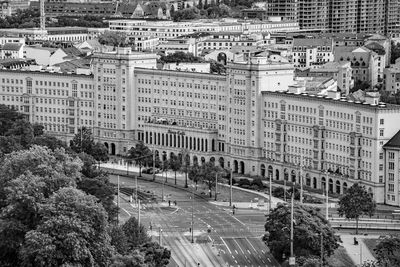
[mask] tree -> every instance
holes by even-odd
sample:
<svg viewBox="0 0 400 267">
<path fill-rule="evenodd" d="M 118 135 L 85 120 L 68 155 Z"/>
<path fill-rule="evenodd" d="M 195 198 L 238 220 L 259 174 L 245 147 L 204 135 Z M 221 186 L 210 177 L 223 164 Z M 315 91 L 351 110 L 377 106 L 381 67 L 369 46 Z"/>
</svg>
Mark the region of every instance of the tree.
<svg viewBox="0 0 400 267">
<path fill-rule="evenodd" d="M 182 163 L 180 159 L 174 153 L 173 155 L 172 153 L 171 158 L 169 162 L 169 165 L 172 171 L 174 171 L 175 177 L 175 186 L 177 183 L 177 179 L 176 175 L 177 171 L 181 169 Z"/>
<path fill-rule="evenodd" d="M 33 140 L 34 136 L 34 131 L 32 126 L 29 121 L 28 121 L 24 119 L 21 119 L 16 121 L 12 124 L 10 129 L 4 134 L 7 136 L 13 136 L 20 145 L 24 148 L 28 148 L 31 144 Z"/>
<path fill-rule="evenodd" d="M 386 267 L 393 266 L 400 266 L 400 237 L 397 235 L 392 235 L 387 237 L 386 237 L 379 242 L 374 250 L 377 256 L 378 266 Z"/>
<path fill-rule="evenodd" d="M 22 147 L 13 136 L 0 136 L 0 159 L 3 155 L 8 154 L 14 151 L 21 150 L 22 148 Z"/>
<path fill-rule="evenodd" d="M 96 197 L 100 202 L 106 211 L 108 215 L 108 219 L 111 223 L 115 223 L 117 221 L 118 209 L 114 203 L 115 191 L 113 184 L 109 181 L 109 177 L 105 173 L 101 173 L 97 176 L 93 177 L 82 177 L 78 183 L 77 188 L 87 193 Z"/>
<path fill-rule="evenodd" d="M 128 249 L 128 245 L 127 236 L 126 236 L 124 231 L 120 225 L 115 225 L 110 228 L 111 245 L 113 245 L 115 249 L 119 254 L 124 255 L 127 253 Z"/>
<path fill-rule="evenodd" d="M 141 246 L 140 250 L 145 256 L 145 261 L 149 266 L 153 266 L 158 267 L 168 266 L 171 255 L 171 252 L 167 249 L 163 247 L 161 247 L 158 243 L 154 242 L 149 242 Z"/>
<path fill-rule="evenodd" d="M 198 9 L 195 7 L 191 7 L 191 8 L 180 10 L 176 10 L 173 15 L 173 19 L 176 23 L 177 22 L 184 20 L 191 20 L 198 19 L 201 17 L 199 9 Z"/>
<path fill-rule="evenodd" d="M 78 133 L 74 136 L 73 140 L 71 140 L 70 145 L 71 149 L 77 153 L 85 152 L 86 153 L 90 155 L 92 155 L 92 151 L 94 146 L 94 139 L 92 133 L 90 129 L 86 127 L 83 127 L 78 129 Z"/>
<path fill-rule="evenodd" d="M 53 136 L 47 135 L 45 135 L 35 136 L 32 142 L 32 144 L 40 146 L 43 146 L 47 147 L 52 150 L 63 148 L 64 149 L 69 149 L 67 146 L 67 144 L 61 140 Z"/>
<path fill-rule="evenodd" d="M 339 237 L 335 235 L 334 229 L 330 225 L 328 221 L 320 214 L 319 210 L 314 208 L 300 205 L 294 205 L 294 239 L 293 243 L 294 247 L 294 253 L 297 257 L 302 256 L 306 257 L 315 256 L 320 257 L 320 238 L 322 233 L 323 239 L 324 255 L 329 257 L 340 246 L 338 245 Z M 276 259 L 282 259 L 282 254 L 289 255 L 290 251 L 290 230 L 291 210 L 289 205 L 278 204 L 278 206 L 268 215 L 265 227 L 266 233 L 263 239 L 267 244 Z"/>
<path fill-rule="evenodd" d="M 356 219 L 356 234 L 358 234 L 358 221 L 360 216 L 365 214 L 371 216 L 374 214 L 376 208 L 376 204 L 371 194 L 366 191 L 365 187 L 360 185 L 357 183 L 351 186 L 344 195 L 340 198 L 339 202 L 339 206 L 338 210 L 339 216 L 344 216 L 348 219 Z"/>
<path fill-rule="evenodd" d="M 142 225 L 139 226 L 137 219 L 134 217 L 132 217 L 129 219 L 123 224 L 122 229 L 124 232 L 126 236 L 127 240 L 127 245 L 128 251 L 132 251 L 138 248 L 142 245 L 150 241 L 150 239 L 147 234 L 145 227 Z"/>
<path fill-rule="evenodd" d="M 125 33 L 119 32 L 110 31 L 106 31 L 101 35 L 99 37 L 99 42 L 100 44 L 112 46 L 117 47 L 123 47 L 128 46 L 128 39 Z"/>
<path fill-rule="evenodd" d="M 108 149 L 106 147 L 103 143 L 98 142 L 94 144 L 94 145 L 92 148 L 91 154 L 97 162 L 107 162 L 109 159 L 108 153 Z"/>
<path fill-rule="evenodd" d="M 22 266 L 107 266 L 114 252 L 110 242 L 110 238 L 107 232 L 107 214 L 101 204 L 97 203 L 97 199 L 93 196 L 88 195 L 78 189 L 70 188 L 62 188 L 53 194 L 40 208 L 41 222 L 35 230 L 29 231 L 26 235 L 25 242 L 21 250 Z"/>
<path fill-rule="evenodd" d="M 44 133 L 44 126 L 40 124 L 36 123 L 35 123 L 33 124 L 32 124 L 34 135 L 34 137 L 42 136 Z"/>
<path fill-rule="evenodd" d="M 188 177 L 188 173 L 190 169 L 190 154 L 188 149 L 182 149 L 181 152 L 182 158 L 181 169 L 185 174 L 185 186 L 187 189 L 188 185 L 188 180 L 187 182 Z"/>
<path fill-rule="evenodd" d="M 394 41 L 392 41 L 391 44 L 391 57 L 390 62 L 391 64 L 395 64 L 396 58 L 397 60 L 400 56 L 400 43 L 396 43 L 396 45 Z"/>
<path fill-rule="evenodd" d="M 191 180 L 196 184 L 196 188 L 198 183 L 201 179 L 201 172 L 200 167 L 196 164 L 192 165 L 194 166 L 190 166 L 188 174 L 190 180 Z"/>
<path fill-rule="evenodd" d="M 214 178 L 220 179 L 220 175 L 219 174 L 221 171 L 219 167 L 217 166 L 212 162 L 207 162 L 200 166 L 200 177 L 199 175 L 200 180 L 208 185 L 209 193 L 209 197 L 212 198 L 212 189 L 215 187 L 216 183 L 216 179 Z"/>
<path fill-rule="evenodd" d="M 354 84 L 354 87 L 349 91 L 351 92 L 355 92 L 359 90 L 365 91 L 371 88 L 370 82 L 369 84 L 367 81 L 356 80 Z"/>
<path fill-rule="evenodd" d="M 142 142 L 138 142 L 135 147 L 132 147 L 128 152 L 128 158 L 134 160 L 135 162 L 139 167 L 139 177 L 141 177 L 141 170 L 143 166 L 147 163 L 152 156 L 152 153 L 150 149 Z"/>
<path fill-rule="evenodd" d="M 18 266 L 19 264 L 21 246 L 24 242 L 26 233 L 31 230 L 35 229 L 40 223 L 41 216 L 39 213 L 41 206 L 53 193 L 63 187 L 75 187 L 76 181 L 80 176 L 79 172 L 81 164 L 79 159 L 73 158 L 62 149 L 56 149 L 54 152 L 47 148 L 37 146 L 33 146 L 30 150 L 23 150 L 11 153 L 5 156 L 0 164 L 0 208 L 2 212 L 0 215 L 0 266 Z"/>
<path fill-rule="evenodd" d="M 211 61 L 210 64 L 210 71 L 211 73 L 222 74 L 226 73 L 226 67 L 222 64 L 215 61 Z"/>
<path fill-rule="evenodd" d="M 199 0 L 197 8 L 199 9 L 203 9 L 203 1 L 201 0 Z"/>
</svg>

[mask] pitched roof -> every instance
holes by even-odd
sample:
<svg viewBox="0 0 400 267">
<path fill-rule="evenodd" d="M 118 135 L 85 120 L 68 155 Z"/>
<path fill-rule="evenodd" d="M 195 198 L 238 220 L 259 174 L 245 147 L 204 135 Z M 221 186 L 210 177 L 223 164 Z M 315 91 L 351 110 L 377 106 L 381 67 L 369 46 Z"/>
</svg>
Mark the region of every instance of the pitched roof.
<svg viewBox="0 0 400 267">
<path fill-rule="evenodd" d="M 18 43 L 7 43 L 3 45 L 2 50 L 8 50 L 15 51 L 19 51 L 23 45 L 24 44 Z"/>
<path fill-rule="evenodd" d="M 400 131 L 399 131 L 382 147 L 387 148 L 400 148 Z"/>
</svg>

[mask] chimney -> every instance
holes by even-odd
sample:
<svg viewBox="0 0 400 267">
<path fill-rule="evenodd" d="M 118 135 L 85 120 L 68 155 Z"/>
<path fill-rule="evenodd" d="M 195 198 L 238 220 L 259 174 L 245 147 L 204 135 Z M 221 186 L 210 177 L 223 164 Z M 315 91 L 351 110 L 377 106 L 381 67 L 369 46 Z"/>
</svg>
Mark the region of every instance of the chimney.
<svg viewBox="0 0 400 267">
<path fill-rule="evenodd" d="M 365 97 L 365 103 L 372 105 L 377 105 L 379 104 L 380 96 L 379 92 L 366 92 Z"/>
</svg>

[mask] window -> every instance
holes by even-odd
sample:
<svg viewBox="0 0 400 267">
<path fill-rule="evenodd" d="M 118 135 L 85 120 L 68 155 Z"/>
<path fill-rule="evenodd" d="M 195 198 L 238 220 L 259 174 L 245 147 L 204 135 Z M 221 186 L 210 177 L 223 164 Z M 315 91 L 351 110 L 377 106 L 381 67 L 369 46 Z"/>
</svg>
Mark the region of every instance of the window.
<svg viewBox="0 0 400 267">
<path fill-rule="evenodd" d="M 388 167 L 389 170 L 394 170 L 394 162 L 389 162 Z"/>
<path fill-rule="evenodd" d="M 389 187 L 388 190 L 390 192 L 394 192 L 394 184 L 389 184 L 388 187 Z"/>
<path fill-rule="evenodd" d="M 382 137 L 384 136 L 384 129 L 379 129 L 379 136 Z"/>
<path fill-rule="evenodd" d="M 393 152 L 389 152 L 389 159 L 394 159 L 395 157 L 395 153 Z"/>
<path fill-rule="evenodd" d="M 384 125 L 384 119 L 380 119 L 380 125 Z"/>
</svg>

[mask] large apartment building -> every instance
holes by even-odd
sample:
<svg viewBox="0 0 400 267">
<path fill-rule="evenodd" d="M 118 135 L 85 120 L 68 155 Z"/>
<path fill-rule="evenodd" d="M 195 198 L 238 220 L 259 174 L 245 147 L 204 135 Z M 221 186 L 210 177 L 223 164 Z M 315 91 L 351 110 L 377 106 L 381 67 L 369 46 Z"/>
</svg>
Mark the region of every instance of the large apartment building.
<svg viewBox="0 0 400 267">
<path fill-rule="evenodd" d="M 329 0 L 304 0 L 298 2 L 298 15 L 299 25 L 301 29 L 319 29 L 324 30 L 328 28 L 328 22 L 327 18 L 328 16 Z"/>
<path fill-rule="evenodd" d="M 160 70 L 156 68 L 156 54 L 133 53 L 125 47 L 115 52 L 93 54 L 92 75 L 68 74 L 42 71 L 0 70 L 0 103 L 15 107 L 29 117 L 30 121 L 43 124 L 46 131 L 68 142 L 82 126 L 91 127 L 96 140 L 103 142 L 112 154 L 124 154 L 140 140 L 159 154 L 169 158 L 171 154 L 184 155 L 183 149 L 188 149 L 190 163 L 212 161 L 225 168 L 232 168 L 235 173 L 266 176 L 271 175 L 274 180 L 298 180 L 300 171 L 306 186 L 325 189 L 326 184 L 330 191 L 341 193 L 354 183 L 359 182 L 365 185 L 379 203 L 385 202 L 390 189 L 384 167 L 387 163 L 383 146 L 399 131 L 398 120 L 400 113 L 400 106 L 388 105 L 378 102 L 376 95 L 368 96 L 365 103 L 348 101 L 335 91 L 327 94 L 309 93 L 293 86 L 294 66 L 289 63 L 275 61 L 267 57 L 252 57 L 248 61 L 228 63 L 225 76 L 191 71 Z M 398 190 L 390 193 L 391 204 L 398 204 L 392 198 L 399 199 Z"/>
</svg>

